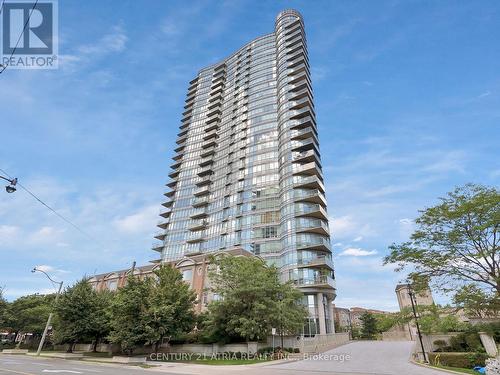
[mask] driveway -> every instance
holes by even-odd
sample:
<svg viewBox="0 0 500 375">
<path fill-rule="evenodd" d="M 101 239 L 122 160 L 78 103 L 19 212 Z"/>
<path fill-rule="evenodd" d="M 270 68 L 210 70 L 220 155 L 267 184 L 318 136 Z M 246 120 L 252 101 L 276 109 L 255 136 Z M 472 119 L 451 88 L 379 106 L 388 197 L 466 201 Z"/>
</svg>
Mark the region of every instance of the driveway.
<svg viewBox="0 0 500 375">
<path fill-rule="evenodd" d="M 319 357 L 288 363 L 266 366 L 265 370 L 275 370 L 269 373 L 281 374 L 300 373 L 306 374 L 315 373 L 325 373 L 342 375 L 346 374 L 367 375 L 443 375 L 444 372 L 429 369 L 410 363 L 409 358 L 414 342 L 358 341 L 360 342 L 353 342 L 324 353 Z"/>
</svg>

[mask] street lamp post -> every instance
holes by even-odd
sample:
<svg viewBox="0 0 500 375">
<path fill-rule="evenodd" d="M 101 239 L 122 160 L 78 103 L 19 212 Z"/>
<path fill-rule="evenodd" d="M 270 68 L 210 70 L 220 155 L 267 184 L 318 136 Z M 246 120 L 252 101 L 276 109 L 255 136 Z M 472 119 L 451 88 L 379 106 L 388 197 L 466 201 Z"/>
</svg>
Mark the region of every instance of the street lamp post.
<svg viewBox="0 0 500 375">
<path fill-rule="evenodd" d="M 415 294 L 412 289 L 410 284 L 408 284 L 408 293 L 410 297 L 413 312 L 415 320 L 417 331 L 418 336 L 422 352 L 423 358 L 426 363 L 428 362 L 426 356 L 421 333 L 418 321 L 418 318 L 416 308 L 416 301 L 414 301 L 415 295 Z"/>
<path fill-rule="evenodd" d="M 10 185 L 5 186 L 5 189 L 7 193 L 14 193 L 16 190 L 17 180 L 18 182 L 17 178 L 10 179 L 6 177 L 0 175 L 0 179 L 2 179 L 10 183 L 8 184 Z"/>
<path fill-rule="evenodd" d="M 39 356 L 43 347 L 48 330 L 53 316 L 53 312 L 51 311 L 48 318 L 42 337 L 38 347 L 36 355 Z M 46 272 L 42 270 L 35 267 L 31 272 L 33 273 L 39 271 L 37 272 L 41 272 L 52 282 L 59 285 L 55 300 L 55 303 L 57 303 L 63 284 L 63 281 L 59 282 L 54 281 Z"/>
</svg>

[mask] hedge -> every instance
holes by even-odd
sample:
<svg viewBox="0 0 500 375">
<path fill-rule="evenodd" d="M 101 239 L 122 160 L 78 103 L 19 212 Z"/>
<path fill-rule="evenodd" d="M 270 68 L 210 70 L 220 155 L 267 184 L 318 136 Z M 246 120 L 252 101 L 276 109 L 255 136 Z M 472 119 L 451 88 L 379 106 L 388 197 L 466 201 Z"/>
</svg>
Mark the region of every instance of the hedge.
<svg viewBox="0 0 500 375">
<path fill-rule="evenodd" d="M 445 366 L 470 369 L 476 366 L 485 366 L 485 360 L 490 357 L 484 353 L 475 353 L 471 352 L 461 353 L 450 353 L 443 352 L 439 353 L 428 353 L 430 363 L 433 365 L 441 365 Z"/>
</svg>

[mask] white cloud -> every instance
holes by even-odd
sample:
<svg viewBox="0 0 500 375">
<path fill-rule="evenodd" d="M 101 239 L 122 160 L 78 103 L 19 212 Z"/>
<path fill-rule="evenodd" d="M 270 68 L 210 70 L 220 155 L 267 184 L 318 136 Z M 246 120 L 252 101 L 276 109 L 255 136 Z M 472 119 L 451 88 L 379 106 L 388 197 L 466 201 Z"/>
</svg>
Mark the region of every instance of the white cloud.
<svg viewBox="0 0 500 375">
<path fill-rule="evenodd" d="M 136 234 L 137 233 L 151 233 L 155 227 L 155 222 L 159 220 L 158 215 L 159 205 L 152 205 L 146 207 L 139 211 L 135 213 L 115 220 L 114 225 L 118 230 L 124 233 Z"/>
<path fill-rule="evenodd" d="M 69 271 L 61 269 L 59 269 L 49 265 L 40 265 L 36 266 L 37 271 L 38 270 L 49 273 L 69 273 Z"/>
<path fill-rule="evenodd" d="M 364 250 L 360 248 L 347 248 L 338 255 L 343 256 L 348 256 L 361 257 L 373 255 L 377 254 L 377 250 Z"/>
<path fill-rule="evenodd" d="M 404 218 L 399 220 L 399 223 L 403 225 L 412 225 L 413 221 L 411 219 L 407 218 Z"/>
<path fill-rule="evenodd" d="M 352 242 L 358 242 L 362 240 L 363 240 L 363 236 L 358 236 L 352 240 L 354 241 Z"/>
<path fill-rule="evenodd" d="M 103 36 L 100 40 L 95 43 L 87 45 L 82 46 L 78 48 L 79 52 L 86 55 L 91 55 L 107 53 L 114 52 L 120 52 L 124 50 L 128 39 L 122 26 L 120 25 L 116 25 L 112 28 L 111 32 Z"/>
<path fill-rule="evenodd" d="M 0 238 L 4 241 L 8 241 L 13 240 L 17 237 L 20 232 L 20 231 L 19 227 L 10 225 L 0 225 Z"/>
</svg>

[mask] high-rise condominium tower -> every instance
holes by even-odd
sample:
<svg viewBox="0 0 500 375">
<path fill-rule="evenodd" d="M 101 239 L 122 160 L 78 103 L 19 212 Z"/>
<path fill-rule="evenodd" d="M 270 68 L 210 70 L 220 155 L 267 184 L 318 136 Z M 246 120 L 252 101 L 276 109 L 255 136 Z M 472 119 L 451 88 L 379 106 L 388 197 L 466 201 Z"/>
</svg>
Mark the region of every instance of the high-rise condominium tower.
<svg viewBox="0 0 500 375">
<path fill-rule="evenodd" d="M 316 125 L 305 32 L 302 16 L 295 10 L 285 10 L 277 16 L 274 32 L 257 38 L 245 45 L 223 61 L 200 70 L 189 86 L 170 176 L 172 180 L 166 184 L 171 189 L 164 194 L 171 199 L 165 203 L 160 215 L 164 218 L 158 225 L 163 230 L 155 237 L 162 241 L 153 247 L 160 252 L 164 261 L 179 259 L 188 254 L 221 251 L 237 247 L 247 250 L 280 268 L 283 281 L 291 280 L 304 294 L 304 303 L 309 308 L 310 316 L 304 331 L 305 335 L 333 332 L 333 301 L 335 297 L 334 270 L 331 257 L 327 210 Z"/>
</svg>

